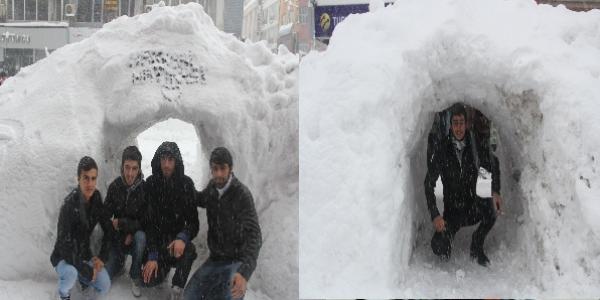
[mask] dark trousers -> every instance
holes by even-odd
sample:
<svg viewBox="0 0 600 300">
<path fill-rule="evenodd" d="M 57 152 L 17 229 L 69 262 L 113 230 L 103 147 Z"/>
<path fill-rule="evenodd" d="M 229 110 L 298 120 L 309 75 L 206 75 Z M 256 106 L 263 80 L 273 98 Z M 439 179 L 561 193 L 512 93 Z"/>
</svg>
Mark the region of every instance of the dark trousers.
<svg viewBox="0 0 600 300">
<path fill-rule="evenodd" d="M 172 286 L 177 286 L 183 289 L 187 281 L 193 262 L 197 256 L 195 247 L 191 242 L 186 244 L 183 255 L 178 258 L 171 256 L 168 252 L 164 252 L 159 256 L 158 265 L 158 271 L 157 276 L 152 278 L 149 283 L 143 283 L 143 287 L 152 287 L 161 283 L 168 275 L 172 267 L 176 268 L 172 281 Z M 162 248 L 166 250 L 167 245 L 162 246 Z"/>
<path fill-rule="evenodd" d="M 146 245 L 146 237 L 144 231 L 137 231 L 133 237 L 132 243 L 129 247 L 122 245 L 120 239 L 114 242 L 111 250 L 109 254 L 109 258 L 105 265 L 105 266 L 112 280 L 122 269 L 125 263 L 126 255 L 129 254 L 132 256 L 132 261 L 130 269 L 130 277 L 134 280 L 140 280 L 142 261 Z"/>
<path fill-rule="evenodd" d="M 241 265 L 241 262 L 229 261 L 213 261 L 209 259 L 194 273 L 184 291 L 184 300 L 208 300 L 212 299 L 227 300 L 232 300 L 231 289 L 232 288 L 231 283 L 235 274 Z M 243 296 L 242 298 L 235 300 L 243 300 Z"/>
<path fill-rule="evenodd" d="M 431 241 L 431 246 L 434 253 L 443 258 L 449 258 L 451 254 L 452 242 L 455 235 L 461 227 L 474 225 L 480 223 L 479 227 L 475 231 L 472 236 L 472 240 L 470 248 L 472 254 L 483 250 L 484 241 L 487 235 L 495 223 L 496 219 L 496 212 L 494 207 L 492 198 L 483 198 L 476 196 L 471 207 L 466 208 L 462 210 L 454 210 L 444 211 L 444 219 L 446 222 L 446 229 L 441 232 L 435 232 Z"/>
</svg>

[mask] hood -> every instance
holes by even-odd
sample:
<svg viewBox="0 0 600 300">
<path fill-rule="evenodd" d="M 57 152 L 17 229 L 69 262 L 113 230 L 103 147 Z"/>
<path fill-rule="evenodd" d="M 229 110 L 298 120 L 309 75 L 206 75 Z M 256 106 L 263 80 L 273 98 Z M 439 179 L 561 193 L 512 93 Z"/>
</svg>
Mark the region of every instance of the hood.
<svg viewBox="0 0 600 300">
<path fill-rule="evenodd" d="M 151 162 L 152 171 L 152 175 L 160 178 L 164 178 L 160 166 L 160 159 L 163 154 L 171 154 L 175 159 L 175 167 L 174 178 L 182 178 L 184 174 L 184 167 L 182 157 L 179 149 L 176 143 L 167 141 L 162 143 L 157 149 Z"/>
</svg>

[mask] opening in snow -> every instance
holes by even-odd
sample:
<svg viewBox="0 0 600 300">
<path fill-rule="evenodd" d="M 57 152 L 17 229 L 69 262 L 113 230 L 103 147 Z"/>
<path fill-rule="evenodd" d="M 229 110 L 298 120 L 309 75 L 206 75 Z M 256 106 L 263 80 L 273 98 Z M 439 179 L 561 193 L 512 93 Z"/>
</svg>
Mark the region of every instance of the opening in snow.
<svg viewBox="0 0 600 300">
<path fill-rule="evenodd" d="M 513 112 L 510 104 L 521 102 L 517 105 L 529 105 L 538 98 L 531 90 L 518 95 L 510 95 L 496 89 L 499 103 L 509 104 L 498 111 L 489 107 L 484 99 L 471 99 L 467 96 L 457 97 L 455 101 L 447 100 L 442 102 L 441 110 L 432 109 L 424 104 L 423 117 L 418 125 L 421 130 L 416 131 L 414 140 L 418 141 L 410 151 L 411 171 L 413 191 L 408 199 L 414 199 L 413 208 L 414 240 L 409 262 L 409 268 L 419 268 L 438 265 L 439 261 L 432 252 L 430 244 L 433 233 L 433 227 L 427 207 L 424 190 L 424 180 L 427 170 L 427 142 L 429 133 L 454 102 L 462 102 L 466 104 L 468 126 L 478 143 L 487 143 L 493 152 L 499 161 L 503 216 L 499 216 L 494 226 L 485 241 L 485 251 L 491 259 L 499 264 L 509 260 L 517 253 L 523 253 L 523 248 L 536 247 L 525 241 L 531 232 L 522 225 L 528 217 L 526 204 L 528 199 L 524 195 L 520 185 L 522 162 L 527 161 L 528 153 L 522 153 L 522 145 L 532 131 L 531 124 L 518 119 L 520 113 L 512 114 L 512 118 L 505 118 Z M 460 266 L 468 266 L 470 238 L 479 224 L 461 228 L 454 238 L 451 262 L 456 262 Z M 482 197 L 491 197 L 491 174 L 484 172 L 479 177 L 477 185 L 477 194 Z M 443 214 L 443 186 L 439 178 L 435 190 L 439 212 Z M 531 271 L 532 267 L 525 263 L 522 267 Z M 444 263 L 432 269 L 444 268 Z M 449 127 L 445 126 L 446 130 L 445 135 L 449 133 Z M 532 255 L 535 251 L 525 251 Z M 429 99 L 423 99 L 426 104 Z"/>
<path fill-rule="evenodd" d="M 205 179 L 204 175 L 207 168 L 206 157 L 202 150 L 200 141 L 193 125 L 177 119 L 169 119 L 158 123 L 139 134 L 137 138 L 138 147 L 142 155 L 142 171 L 145 178 L 149 177 L 152 173 L 151 162 L 157 148 L 165 141 L 170 141 L 175 142 L 178 146 L 182 156 L 186 175 L 193 179 L 196 189 L 201 189 L 205 183 Z"/>
<path fill-rule="evenodd" d="M 444 138 L 449 132 L 449 106 L 443 110 L 431 114 L 430 119 L 432 119 L 411 156 L 411 160 L 414 185 L 418 191 L 415 196 L 417 215 L 416 221 L 417 227 L 415 246 L 412 255 L 412 260 L 423 259 L 432 263 L 436 259 L 431 250 L 430 243 L 433 232 L 433 227 L 426 203 L 423 181 L 427 172 L 427 140 L 430 132 L 435 132 Z M 514 199 L 510 185 L 515 184 L 515 179 L 507 180 L 507 174 L 502 172 L 504 168 L 500 167 L 501 194 L 504 200 L 502 207 L 504 214 L 497 219 L 496 223 L 486 238 L 485 247 L 488 254 L 493 255 L 499 251 L 506 252 L 507 247 L 516 250 L 515 237 L 518 229 L 515 217 L 517 218 L 522 215 L 523 209 L 521 201 Z M 490 150 L 498 159 L 501 166 L 511 164 L 511 156 L 510 151 L 500 140 L 495 124 L 477 108 L 469 105 L 465 105 L 467 112 L 467 126 L 471 135 L 477 142 L 479 149 L 479 155 L 485 155 L 486 148 Z M 452 258 L 462 260 L 468 258 L 471 236 L 479 224 L 467 227 L 462 227 L 457 233 L 452 246 Z M 480 169 L 480 173 L 477 183 L 477 195 L 481 197 L 491 197 L 491 170 Z M 443 184 L 439 177 L 435 187 L 437 205 L 441 215 L 444 211 L 443 196 Z"/>
</svg>

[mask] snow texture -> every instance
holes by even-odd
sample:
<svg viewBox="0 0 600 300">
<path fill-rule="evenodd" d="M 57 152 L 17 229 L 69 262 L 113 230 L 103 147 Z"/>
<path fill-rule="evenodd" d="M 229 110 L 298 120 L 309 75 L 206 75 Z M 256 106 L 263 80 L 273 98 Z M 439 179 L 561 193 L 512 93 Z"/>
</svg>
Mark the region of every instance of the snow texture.
<svg viewBox="0 0 600 300">
<path fill-rule="evenodd" d="M 405 0 L 369 13 L 350 16 L 336 28 L 326 52 L 308 54 L 300 65 L 300 298 L 478 298 L 597 297 L 600 293 L 600 237 L 600 136 L 597 132 L 600 124 L 600 11 L 572 12 L 561 6 L 536 5 L 535 1 Z M 450 263 L 442 263 L 433 254 L 429 245 L 433 230 L 422 187 L 426 171 L 426 142 L 435 114 L 459 101 L 475 107 L 491 119 L 499 133 L 499 155 L 505 214 L 499 218 L 486 241 L 486 250 L 492 262 L 489 270 L 470 262 L 468 248 L 474 226 L 458 231 Z"/>
<path fill-rule="evenodd" d="M 281 48 L 275 55 L 262 43 L 244 43 L 217 29 L 200 5 L 191 3 L 174 7 L 157 7 L 148 13 L 132 17 L 123 16 L 106 25 L 87 39 L 58 49 L 46 58 L 27 68 L 5 82 L 0 89 L 0 216 L 0 244 L 4 245 L 0 259 L 0 297 L 48 299 L 55 293 L 57 276 L 50 264 L 49 257 L 54 245 L 59 207 L 70 189 L 76 185 L 76 166 L 81 156 L 90 155 L 99 163 L 99 189 L 104 196 L 108 185 L 118 174 L 123 147 L 136 144 L 137 135 L 159 122 L 173 117 L 192 124 L 201 143 L 200 157 L 206 157 L 216 146 L 225 146 L 232 151 L 235 164 L 234 173 L 252 190 L 263 234 L 263 243 L 256 271 L 250 281 L 248 299 L 298 299 L 298 263 L 298 57 Z M 117 281 L 110 298 L 129 298 L 128 282 L 122 278 Z M 194 242 L 201 251 L 206 249 L 206 225 Z M 204 188 L 206 179 L 195 183 L 197 189 Z M 206 224 L 205 211 L 199 210 L 202 224 Z M 205 253 L 198 258 L 197 264 L 206 257 Z"/>
</svg>

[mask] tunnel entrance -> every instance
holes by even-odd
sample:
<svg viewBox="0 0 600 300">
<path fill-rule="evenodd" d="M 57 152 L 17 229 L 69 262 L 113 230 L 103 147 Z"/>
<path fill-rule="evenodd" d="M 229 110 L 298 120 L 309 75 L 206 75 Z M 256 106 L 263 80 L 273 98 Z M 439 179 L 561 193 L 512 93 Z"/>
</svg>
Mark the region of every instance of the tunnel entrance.
<svg viewBox="0 0 600 300">
<path fill-rule="evenodd" d="M 493 122 L 499 118 L 487 109 L 487 116 L 476 105 L 462 104 L 466 111 L 466 138 L 472 139 L 476 147 L 465 151 L 477 151 L 478 155 L 495 155 L 499 162 L 497 166 L 500 176 L 503 215 L 500 215 L 485 241 L 485 250 L 494 267 L 500 267 L 505 270 L 524 267 L 523 263 L 513 259 L 513 254 L 523 252 L 523 240 L 528 234 L 521 226 L 526 218 L 524 199 L 519 184 L 519 175 L 515 166 L 522 157 L 521 153 L 515 152 L 514 141 L 505 143 L 501 125 L 510 126 Z M 414 145 L 410 158 L 413 189 L 415 236 L 409 261 L 409 269 L 427 273 L 432 278 L 436 278 L 436 273 L 440 272 L 440 280 L 447 280 L 441 273 L 448 275 L 460 271 L 456 276 L 461 277 L 466 272 L 468 277 L 482 275 L 486 272 L 474 262 L 470 261 L 469 252 L 472 234 L 479 225 L 463 227 L 457 233 L 452 244 L 452 255 L 449 262 L 443 262 L 433 254 L 430 243 L 434 232 L 433 224 L 428 210 L 425 196 L 424 181 L 427 171 L 428 151 L 430 135 L 436 140 L 447 139 L 451 133 L 450 112 L 451 105 L 445 107 L 440 111 L 430 112 L 423 126 L 424 130 L 419 133 L 418 143 Z M 478 175 L 476 192 L 479 197 L 491 197 L 492 172 L 480 166 Z M 435 188 L 436 201 L 439 212 L 443 215 L 443 184 L 438 177 Z"/>
<path fill-rule="evenodd" d="M 140 133 L 137 137 L 138 146 L 143 157 L 141 168 L 145 178 L 149 177 L 152 173 L 151 162 L 157 148 L 165 141 L 175 142 L 179 147 L 183 160 L 186 175 L 192 178 L 197 189 L 199 189 L 205 184 L 206 180 L 205 174 L 208 169 L 205 155 L 202 150 L 201 142 L 194 126 L 178 119 L 170 119 L 156 123 L 151 127 Z"/>
</svg>

